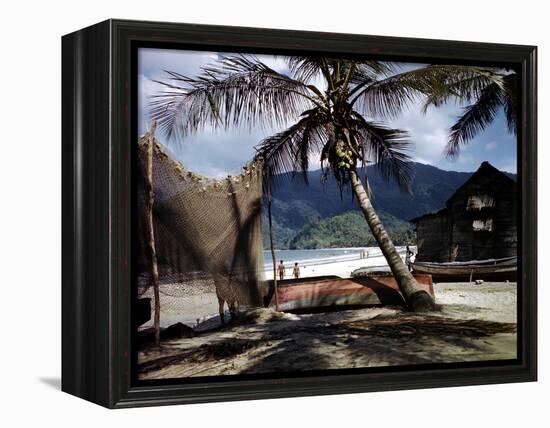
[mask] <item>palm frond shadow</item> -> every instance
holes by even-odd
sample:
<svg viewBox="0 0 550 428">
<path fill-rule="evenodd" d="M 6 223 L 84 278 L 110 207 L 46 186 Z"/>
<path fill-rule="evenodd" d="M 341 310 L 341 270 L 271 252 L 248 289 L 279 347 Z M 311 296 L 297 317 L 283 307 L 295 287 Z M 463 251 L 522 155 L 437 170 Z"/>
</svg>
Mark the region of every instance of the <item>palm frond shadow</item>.
<svg viewBox="0 0 550 428">
<path fill-rule="evenodd" d="M 359 321 L 349 312 L 312 315 L 311 319 L 319 321 L 305 324 L 299 320 L 277 320 L 254 326 L 254 336 L 249 339 L 241 337 L 217 337 L 200 347 L 149 361 L 138 368 L 139 373 L 148 373 L 182 363 L 191 367 L 185 371 L 189 375 L 209 375 L 208 367 L 222 368 L 226 373 L 254 374 L 302 372 L 348 368 L 375 367 L 381 365 L 410 365 L 473 361 L 490 358 L 493 351 L 487 340 L 497 334 L 515 334 L 516 324 L 474 320 L 462 320 L 427 314 L 421 315 L 401 313 L 396 317 L 381 316 Z M 234 369 L 231 358 L 250 358 L 253 363 L 244 365 L 240 370 Z M 249 314 L 234 326 L 246 327 L 255 317 Z"/>
</svg>

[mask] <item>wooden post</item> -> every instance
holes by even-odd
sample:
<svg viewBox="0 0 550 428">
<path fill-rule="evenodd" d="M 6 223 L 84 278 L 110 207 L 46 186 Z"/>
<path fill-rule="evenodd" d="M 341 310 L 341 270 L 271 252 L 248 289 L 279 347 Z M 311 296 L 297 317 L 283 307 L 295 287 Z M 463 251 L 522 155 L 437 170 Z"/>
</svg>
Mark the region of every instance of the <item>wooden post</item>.
<svg viewBox="0 0 550 428">
<path fill-rule="evenodd" d="M 147 190 L 146 219 L 147 230 L 149 231 L 147 240 L 148 244 L 151 263 L 151 273 L 153 282 L 154 300 L 154 318 L 155 340 L 155 345 L 160 346 L 160 307 L 159 284 L 159 279 L 155 240 L 153 217 L 154 194 L 153 183 L 153 163 L 154 141 L 154 133 L 157 123 L 153 123 L 149 136 L 145 142 L 145 178 Z"/>
<path fill-rule="evenodd" d="M 272 228 L 272 219 L 271 202 L 270 179 L 270 172 L 267 170 L 266 179 L 267 202 L 268 210 L 269 229 L 270 247 L 272 257 L 274 281 L 275 304 L 277 312 L 279 309 L 278 289 L 277 280 L 277 270 L 275 252 L 273 239 Z"/>
</svg>

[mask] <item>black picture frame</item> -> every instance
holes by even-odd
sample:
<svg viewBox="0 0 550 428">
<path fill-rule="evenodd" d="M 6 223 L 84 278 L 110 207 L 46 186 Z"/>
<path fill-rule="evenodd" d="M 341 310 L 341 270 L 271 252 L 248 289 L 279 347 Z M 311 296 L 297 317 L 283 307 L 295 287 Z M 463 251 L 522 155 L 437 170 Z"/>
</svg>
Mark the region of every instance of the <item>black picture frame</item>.
<svg viewBox="0 0 550 428">
<path fill-rule="evenodd" d="M 95 403 L 111 408 L 300 396 L 533 381 L 537 380 L 537 188 L 536 47 L 512 45 L 247 28 L 117 20 L 108 20 L 62 37 L 62 363 L 62 390 Z M 236 378 L 185 383 L 136 385 L 133 374 L 132 325 L 131 299 L 132 285 L 133 146 L 137 140 L 135 121 L 136 109 L 133 52 L 138 45 L 172 47 L 187 49 L 277 53 L 303 52 L 339 55 L 372 55 L 387 59 L 430 62 L 512 65 L 521 75 L 521 104 L 518 134 L 518 172 L 521 232 L 518 236 L 518 360 L 513 362 L 420 368 L 381 369 L 362 371 L 346 370 L 334 373 L 284 377 Z"/>
</svg>

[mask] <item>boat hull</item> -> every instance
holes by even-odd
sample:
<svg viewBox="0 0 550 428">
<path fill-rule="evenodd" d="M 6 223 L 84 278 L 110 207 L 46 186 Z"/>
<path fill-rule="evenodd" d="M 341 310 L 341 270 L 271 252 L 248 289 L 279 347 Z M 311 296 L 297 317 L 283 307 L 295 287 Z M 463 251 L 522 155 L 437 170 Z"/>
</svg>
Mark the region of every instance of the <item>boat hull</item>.
<svg viewBox="0 0 550 428">
<path fill-rule="evenodd" d="M 393 276 L 389 275 L 381 275 L 361 278 L 351 278 L 347 279 L 335 277 L 327 278 L 307 278 L 302 281 L 294 280 L 290 283 L 280 282 L 278 286 L 279 310 L 299 312 L 322 310 L 335 308 L 388 305 L 404 305 L 405 301 Z M 434 296 L 431 275 L 414 275 L 420 286 L 431 295 Z M 269 306 L 275 308 L 275 295 L 270 298 Z"/>
<path fill-rule="evenodd" d="M 517 259 L 511 258 L 498 260 L 452 263 L 440 263 L 420 262 L 410 263 L 414 273 L 432 275 L 433 281 L 438 282 L 473 281 L 478 279 L 498 281 L 506 280 L 515 281 L 517 276 Z"/>
</svg>

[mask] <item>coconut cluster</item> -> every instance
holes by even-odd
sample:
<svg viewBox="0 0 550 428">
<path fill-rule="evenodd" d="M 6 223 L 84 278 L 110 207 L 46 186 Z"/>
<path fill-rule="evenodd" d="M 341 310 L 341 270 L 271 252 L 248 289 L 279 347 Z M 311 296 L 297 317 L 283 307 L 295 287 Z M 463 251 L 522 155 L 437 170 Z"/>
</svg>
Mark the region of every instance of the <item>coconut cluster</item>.
<svg viewBox="0 0 550 428">
<path fill-rule="evenodd" d="M 345 146 L 343 142 L 338 142 L 336 146 L 335 153 L 337 158 L 336 163 L 337 167 L 341 169 L 345 169 L 349 170 L 354 164 L 353 152 Z"/>
</svg>

